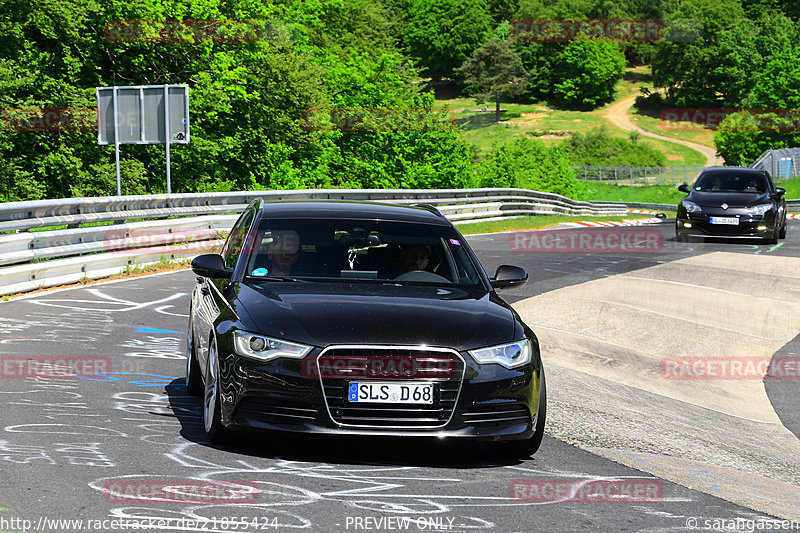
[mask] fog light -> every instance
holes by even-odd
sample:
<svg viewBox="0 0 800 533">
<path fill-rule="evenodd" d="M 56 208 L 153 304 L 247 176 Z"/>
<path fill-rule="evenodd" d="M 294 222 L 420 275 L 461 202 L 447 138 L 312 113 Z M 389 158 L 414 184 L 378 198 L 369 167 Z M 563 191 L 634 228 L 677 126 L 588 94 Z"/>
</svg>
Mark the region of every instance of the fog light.
<svg viewBox="0 0 800 533">
<path fill-rule="evenodd" d="M 767 226 L 758 226 L 757 229 L 759 231 L 765 231 L 767 228 Z"/>
<path fill-rule="evenodd" d="M 689 222 L 686 222 L 682 225 L 687 228 L 691 228 L 692 226 L 693 225 Z"/>
</svg>

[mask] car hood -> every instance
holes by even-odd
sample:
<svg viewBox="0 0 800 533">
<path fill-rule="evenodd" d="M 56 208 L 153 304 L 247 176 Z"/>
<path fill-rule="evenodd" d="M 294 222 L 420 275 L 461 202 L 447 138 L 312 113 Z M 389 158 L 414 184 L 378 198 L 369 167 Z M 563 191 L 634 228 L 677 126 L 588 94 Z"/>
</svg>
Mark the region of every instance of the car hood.
<svg viewBox="0 0 800 533">
<path fill-rule="evenodd" d="M 239 285 L 236 307 L 242 306 L 247 313 L 238 313 L 245 328 L 260 333 L 319 347 L 336 344 L 425 345 L 465 350 L 513 341 L 522 329 L 510 307 L 494 293 L 484 290 L 468 290 L 449 287 L 378 284 L 328 283 L 299 281 Z"/>
<path fill-rule="evenodd" d="M 755 193 L 729 192 L 707 192 L 693 191 L 686 199 L 704 207 L 719 207 L 722 203 L 726 203 L 731 207 L 749 207 L 755 205 L 772 202 L 768 193 L 759 194 Z"/>
</svg>

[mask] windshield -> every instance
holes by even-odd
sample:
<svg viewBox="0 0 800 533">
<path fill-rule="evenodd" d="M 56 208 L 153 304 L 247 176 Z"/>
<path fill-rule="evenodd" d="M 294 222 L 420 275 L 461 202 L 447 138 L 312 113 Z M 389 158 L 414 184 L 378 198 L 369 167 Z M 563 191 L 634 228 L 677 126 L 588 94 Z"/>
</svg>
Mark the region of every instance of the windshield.
<svg viewBox="0 0 800 533">
<path fill-rule="evenodd" d="M 762 193 L 767 192 L 767 184 L 765 176 L 751 173 L 733 173 L 707 173 L 700 176 L 695 184 L 695 190 L 706 192 L 712 191 L 731 192 Z"/>
<path fill-rule="evenodd" d="M 265 219 L 260 224 L 252 252 L 247 259 L 247 275 L 251 278 L 334 279 L 351 281 L 413 283 L 465 286 L 478 286 L 480 278 L 461 241 L 461 237 L 449 227 L 411 223 L 356 220 L 286 219 Z"/>
</svg>

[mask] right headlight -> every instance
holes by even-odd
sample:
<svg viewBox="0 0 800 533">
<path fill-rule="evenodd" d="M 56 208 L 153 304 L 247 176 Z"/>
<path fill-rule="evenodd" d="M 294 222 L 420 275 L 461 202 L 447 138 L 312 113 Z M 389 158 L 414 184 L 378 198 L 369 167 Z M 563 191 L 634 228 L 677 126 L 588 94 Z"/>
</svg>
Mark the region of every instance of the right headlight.
<svg viewBox="0 0 800 533">
<path fill-rule="evenodd" d="M 750 207 L 745 209 L 746 214 L 751 215 L 764 215 L 768 211 L 773 210 L 773 204 L 769 203 L 765 203 L 767 204 L 762 204 Z"/>
<path fill-rule="evenodd" d="M 279 358 L 293 358 L 298 359 L 304 357 L 313 347 L 278 339 L 264 336 L 243 331 L 234 331 L 233 336 L 235 351 L 240 355 L 263 361 L 268 361 Z"/>
<path fill-rule="evenodd" d="M 702 211 L 701 207 L 697 204 L 693 202 L 684 199 L 684 200 L 681 201 L 681 205 L 686 209 L 687 213 L 702 212 Z"/>
<path fill-rule="evenodd" d="M 469 351 L 470 355 L 480 364 L 496 363 L 510 369 L 525 365 L 531 362 L 533 350 L 530 339 L 525 339 L 510 343 Z"/>
</svg>

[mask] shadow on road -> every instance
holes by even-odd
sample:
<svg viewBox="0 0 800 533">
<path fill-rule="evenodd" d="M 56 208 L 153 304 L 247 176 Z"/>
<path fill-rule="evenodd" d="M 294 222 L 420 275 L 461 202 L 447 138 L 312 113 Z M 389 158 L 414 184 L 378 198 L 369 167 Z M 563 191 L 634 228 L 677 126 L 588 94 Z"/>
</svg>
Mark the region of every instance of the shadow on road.
<svg viewBox="0 0 800 533">
<path fill-rule="evenodd" d="M 181 425 L 180 435 L 188 441 L 228 452 L 255 457 L 349 465 L 366 464 L 459 469 L 491 468 L 521 464 L 522 460 L 505 456 L 501 448 L 478 442 L 462 442 L 434 437 L 364 437 L 311 434 L 294 434 L 270 431 L 238 431 L 232 434 L 231 442 L 221 445 L 207 442 L 202 425 L 202 402 L 200 398 L 189 396 L 186 391 L 184 378 L 179 378 L 172 381 L 165 389 L 169 399 L 169 406 Z"/>
</svg>

